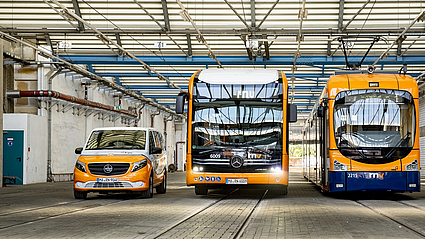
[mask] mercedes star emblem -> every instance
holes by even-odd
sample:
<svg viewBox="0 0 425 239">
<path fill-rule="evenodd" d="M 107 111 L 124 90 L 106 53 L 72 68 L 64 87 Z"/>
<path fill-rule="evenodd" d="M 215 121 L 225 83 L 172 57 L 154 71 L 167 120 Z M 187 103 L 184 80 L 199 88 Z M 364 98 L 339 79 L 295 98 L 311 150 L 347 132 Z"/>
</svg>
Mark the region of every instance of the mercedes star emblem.
<svg viewBox="0 0 425 239">
<path fill-rule="evenodd" d="M 107 173 L 111 173 L 113 170 L 113 168 L 111 164 L 105 164 L 103 168 L 104 172 Z"/>
<path fill-rule="evenodd" d="M 244 162 L 243 158 L 237 155 L 233 157 L 230 160 L 230 165 L 234 168 L 238 169 L 238 168 L 242 167 L 242 166 Z"/>
</svg>

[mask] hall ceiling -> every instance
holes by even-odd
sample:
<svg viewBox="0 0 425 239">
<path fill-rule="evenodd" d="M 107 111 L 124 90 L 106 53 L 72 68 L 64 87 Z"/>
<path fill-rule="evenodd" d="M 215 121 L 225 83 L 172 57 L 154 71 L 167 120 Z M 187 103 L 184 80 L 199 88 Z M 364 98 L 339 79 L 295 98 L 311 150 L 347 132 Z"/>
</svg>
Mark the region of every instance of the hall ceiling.
<svg viewBox="0 0 425 239">
<path fill-rule="evenodd" d="M 346 69 L 342 45 L 338 38 L 345 36 L 348 59 L 350 63 L 358 63 L 368 49 L 373 39 L 380 39 L 373 45 L 362 66 L 362 70 L 373 63 L 394 43 L 393 47 L 376 64 L 377 70 L 398 71 L 406 61 L 409 74 L 416 77 L 425 71 L 425 25 L 424 20 L 425 0 L 400 1 L 374 0 L 310 0 L 303 1 L 256 0 L 153 0 L 149 1 L 135 0 L 44 0 L 29 1 L 17 0 L 10 1 L 0 0 L 0 31 L 26 41 L 30 41 L 75 64 L 81 64 L 102 77 L 110 79 L 167 107 L 174 108 L 175 97 L 181 90 L 186 91 L 190 76 L 199 69 L 212 68 L 263 68 L 283 70 L 288 79 L 293 99 L 301 113 L 310 110 L 329 76 L 340 70 Z M 148 67 L 144 66 L 139 62 L 147 63 Z"/>
</svg>

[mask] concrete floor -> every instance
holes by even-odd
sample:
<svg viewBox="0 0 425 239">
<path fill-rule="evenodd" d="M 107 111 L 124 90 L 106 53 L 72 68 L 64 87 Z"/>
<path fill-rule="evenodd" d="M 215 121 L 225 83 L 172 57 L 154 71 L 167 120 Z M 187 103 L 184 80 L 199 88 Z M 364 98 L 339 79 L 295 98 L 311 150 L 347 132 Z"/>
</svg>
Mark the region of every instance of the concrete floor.
<svg viewBox="0 0 425 239">
<path fill-rule="evenodd" d="M 185 173 L 170 173 L 166 194 L 156 195 L 150 199 L 142 199 L 134 195 L 120 194 L 109 195 L 89 194 L 88 200 L 77 200 L 73 198 L 72 182 L 45 183 L 20 186 L 10 185 L 0 189 L 0 238 L 425 238 L 425 193 L 387 194 L 322 195 L 316 186 L 303 179 L 298 169 L 291 170 L 289 192 L 287 196 L 278 196 L 273 192 L 260 189 L 241 189 L 222 199 L 233 190 L 210 190 L 209 196 L 195 196 L 193 187 L 185 186 Z M 424 180 L 421 187 L 425 189 Z"/>
</svg>

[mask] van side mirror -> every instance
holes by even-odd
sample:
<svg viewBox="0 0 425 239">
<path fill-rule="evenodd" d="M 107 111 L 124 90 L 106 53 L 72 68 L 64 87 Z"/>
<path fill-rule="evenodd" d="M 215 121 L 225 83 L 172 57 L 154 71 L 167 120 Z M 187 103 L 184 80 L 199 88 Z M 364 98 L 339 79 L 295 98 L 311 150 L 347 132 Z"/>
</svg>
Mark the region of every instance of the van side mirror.
<svg viewBox="0 0 425 239">
<path fill-rule="evenodd" d="M 154 147 L 149 151 L 151 151 L 150 154 L 161 154 L 162 152 L 162 148 L 158 147 Z"/>
<path fill-rule="evenodd" d="M 297 122 L 297 106 L 294 104 L 288 104 L 288 119 L 289 123 Z"/>
<path fill-rule="evenodd" d="M 179 93 L 176 99 L 176 106 L 175 110 L 177 114 L 182 114 L 184 113 L 184 109 L 185 101 L 188 100 L 188 96 L 187 93 Z"/>
<path fill-rule="evenodd" d="M 81 154 L 81 153 L 83 149 L 83 147 L 77 147 L 75 150 L 75 154 Z"/>
</svg>

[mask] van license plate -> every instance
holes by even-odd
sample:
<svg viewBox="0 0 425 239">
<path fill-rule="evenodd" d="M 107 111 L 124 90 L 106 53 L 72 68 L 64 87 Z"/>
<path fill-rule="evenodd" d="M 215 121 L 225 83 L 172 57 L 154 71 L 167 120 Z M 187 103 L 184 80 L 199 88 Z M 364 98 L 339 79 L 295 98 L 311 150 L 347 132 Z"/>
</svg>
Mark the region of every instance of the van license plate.
<svg viewBox="0 0 425 239">
<path fill-rule="evenodd" d="M 247 184 L 247 179 L 226 179 L 226 184 Z"/>
<path fill-rule="evenodd" d="M 119 178 L 97 178 L 97 182 L 119 182 Z"/>
</svg>

